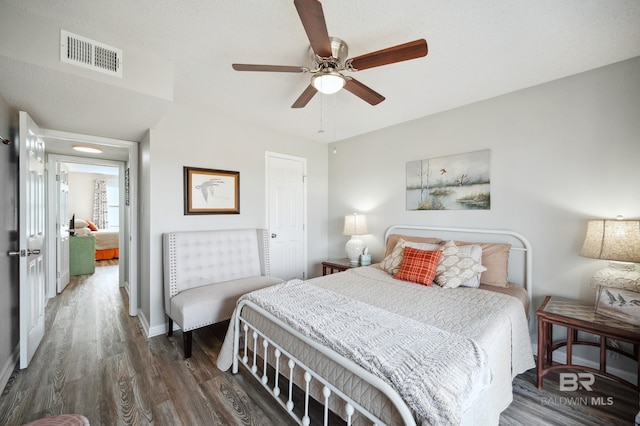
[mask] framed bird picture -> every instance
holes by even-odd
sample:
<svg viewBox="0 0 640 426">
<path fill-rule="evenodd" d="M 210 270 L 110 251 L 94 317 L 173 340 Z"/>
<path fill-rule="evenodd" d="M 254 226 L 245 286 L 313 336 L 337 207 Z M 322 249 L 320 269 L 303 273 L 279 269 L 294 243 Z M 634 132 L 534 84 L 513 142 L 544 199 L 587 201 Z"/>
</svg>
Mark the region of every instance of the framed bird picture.
<svg viewBox="0 0 640 426">
<path fill-rule="evenodd" d="M 239 172 L 191 167 L 184 166 L 184 215 L 211 214 L 240 214 L 239 197 Z"/>
<path fill-rule="evenodd" d="M 628 323 L 636 325 L 640 325 L 640 293 L 630 290 L 599 285 L 597 289 L 596 310 L 596 314 L 604 315 Z"/>
</svg>

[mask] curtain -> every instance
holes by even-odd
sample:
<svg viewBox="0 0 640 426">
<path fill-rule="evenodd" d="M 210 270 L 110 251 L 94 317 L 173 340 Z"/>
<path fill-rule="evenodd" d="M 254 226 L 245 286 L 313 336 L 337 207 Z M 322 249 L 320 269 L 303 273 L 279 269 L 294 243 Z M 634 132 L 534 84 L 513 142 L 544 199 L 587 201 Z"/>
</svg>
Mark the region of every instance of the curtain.
<svg viewBox="0 0 640 426">
<path fill-rule="evenodd" d="M 108 213 L 107 190 L 107 181 L 103 179 L 95 180 L 94 193 L 93 221 L 98 229 L 104 229 L 108 228 Z"/>
</svg>

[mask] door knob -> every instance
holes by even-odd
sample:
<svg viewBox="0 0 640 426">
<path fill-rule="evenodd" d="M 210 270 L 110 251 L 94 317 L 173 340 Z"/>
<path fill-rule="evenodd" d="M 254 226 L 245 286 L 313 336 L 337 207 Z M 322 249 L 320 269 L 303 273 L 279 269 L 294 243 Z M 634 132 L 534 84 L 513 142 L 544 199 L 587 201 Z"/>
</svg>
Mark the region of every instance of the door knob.
<svg viewBox="0 0 640 426">
<path fill-rule="evenodd" d="M 277 236 L 277 234 L 273 233 L 271 234 L 271 238 L 276 238 Z"/>
<path fill-rule="evenodd" d="M 32 249 L 28 249 L 26 250 L 14 251 L 10 251 L 8 252 L 8 256 L 18 256 L 25 257 L 33 254 L 34 255 L 38 255 L 42 252 L 41 251 L 40 249 L 36 249 L 30 250 Z"/>
</svg>

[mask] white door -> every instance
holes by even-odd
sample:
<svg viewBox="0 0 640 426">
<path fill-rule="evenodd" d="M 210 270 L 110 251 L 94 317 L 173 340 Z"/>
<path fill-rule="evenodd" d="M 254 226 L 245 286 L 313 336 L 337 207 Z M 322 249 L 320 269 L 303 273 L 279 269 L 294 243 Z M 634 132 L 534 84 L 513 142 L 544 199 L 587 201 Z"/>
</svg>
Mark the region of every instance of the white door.
<svg viewBox="0 0 640 426">
<path fill-rule="evenodd" d="M 287 280 L 295 278 L 306 279 L 306 253 L 305 232 L 306 210 L 306 184 L 305 180 L 306 170 L 306 159 L 273 153 L 266 153 L 267 201 L 267 221 L 271 237 L 270 242 L 271 275 Z"/>
<path fill-rule="evenodd" d="M 44 165 L 45 145 L 40 136 L 40 130 L 27 113 L 20 111 L 19 116 L 19 222 L 20 289 L 19 293 L 20 319 L 20 369 L 27 368 L 43 337 L 45 329 L 45 269 L 44 265 L 45 219 L 45 186 Z"/>
<path fill-rule="evenodd" d="M 56 162 L 56 189 L 57 199 L 56 230 L 56 288 L 58 293 L 62 292 L 70 280 L 69 268 L 69 167 L 65 164 L 60 162 Z"/>
</svg>

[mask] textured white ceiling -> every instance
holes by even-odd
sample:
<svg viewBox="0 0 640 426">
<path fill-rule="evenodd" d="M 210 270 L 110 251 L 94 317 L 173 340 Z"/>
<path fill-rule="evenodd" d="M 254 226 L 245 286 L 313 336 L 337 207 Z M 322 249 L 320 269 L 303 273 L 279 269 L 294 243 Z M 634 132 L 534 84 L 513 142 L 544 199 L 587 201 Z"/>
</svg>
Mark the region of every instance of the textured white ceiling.
<svg viewBox="0 0 640 426">
<path fill-rule="evenodd" d="M 473 1 L 381 0 L 324 0 L 322 4 L 330 35 L 342 38 L 350 45 L 350 57 L 424 37 L 430 47 L 428 57 L 358 72 L 354 77 L 385 96 L 386 100 L 374 108 L 347 92 L 314 97 L 305 109 L 294 110 L 289 107 L 309 83 L 309 74 L 233 72 L 233 62 L 308 66 L 308 41 L 292 1 L 274 0 L 136 0 L 6 0 L 2 2 L 60 22 L 69 30 L 123 49 L 147 50 L 174 62 L 174 101 L 228 115 L 275 130 L 308 139 L 327 142 L 350 137 L 627 59 L 640 55 L 640 2 L 636 0 L 484 0 Z M 136 93 L 122 93 L 96 83 L 83 83 L 66 95 L 58 91 L 52 95 L 67 97 L 54 103 L 33 93 L 28 80 L 17 76 L 36 72 L 43 86 L 70 85 L 69 77 L 56 70 L 19 71 L 22 65 L 6 58 L 0 58 L 1 77 L 15 79 L 16 83 L 1 85 L 0 90 L 12 105 L 26 105 L 43 127 L 57 128 L 56 123 L 74 124 L 63 117 L 66 110 L 84 110 L 85 127 L 60 129 L 120 138 L 139 138 L 147 127 L 153 127 L 167 105 Z M 108 99 L 115 96 L 133 106 L 121 112 Z M 82 95 L 87 90 L 94 99 L 106 99 L 87 109 Z M 109 118 L 109 124 L 95 120 L 101 109 Z"/>
</svg>

